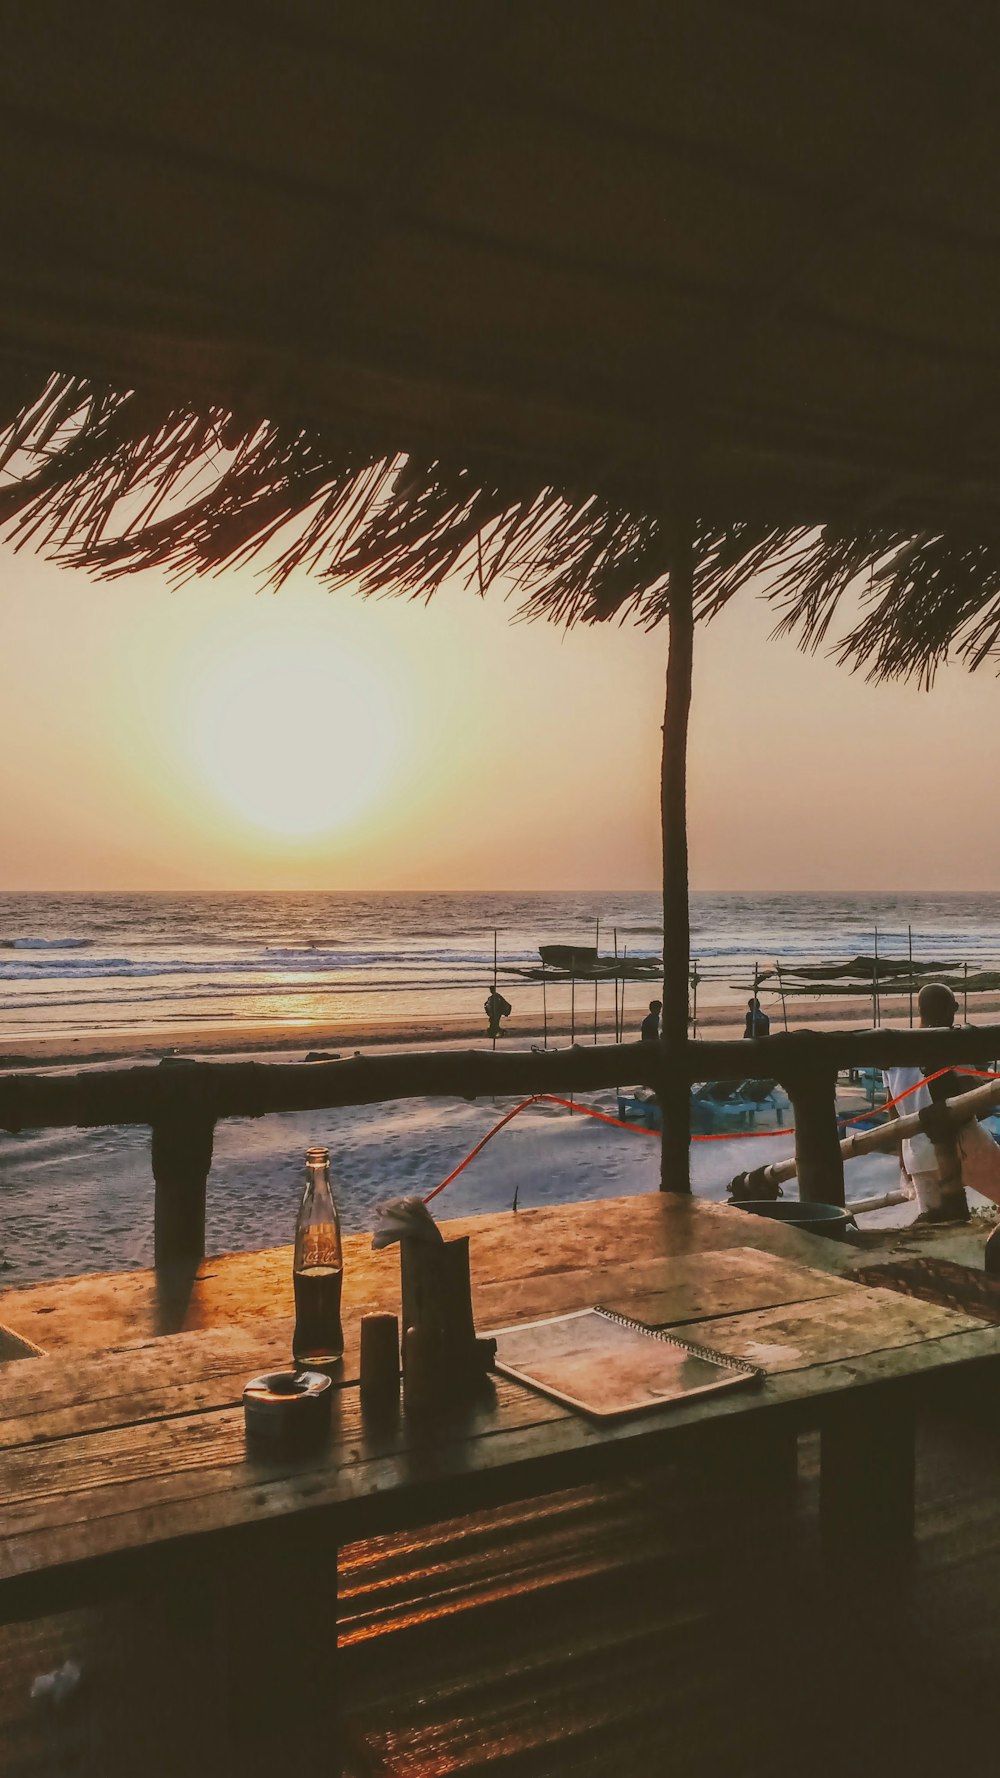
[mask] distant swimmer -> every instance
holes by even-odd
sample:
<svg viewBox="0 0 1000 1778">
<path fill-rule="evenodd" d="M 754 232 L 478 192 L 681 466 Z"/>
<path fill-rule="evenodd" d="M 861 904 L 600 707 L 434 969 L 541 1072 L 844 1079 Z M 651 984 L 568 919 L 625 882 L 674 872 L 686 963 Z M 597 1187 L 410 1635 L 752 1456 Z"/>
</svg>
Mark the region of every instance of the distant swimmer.
<svg viewBox="0 0 1000 1778">
<path fill-rule="evenodd" d="M 494 1040 L 501 1033 L 501 1020 L 505 1017 L 509 1017 L 512 1012 L 511 1004 L 500 994 L 494 984 L 483 1006 L 489 1022 L 487 1036 Z"/>
<path fill-rule="evenodd" d="M 641 1040 L 645 1042 L 658 1042 L 660 1038 L 660 1016 L 662 1009 L 662 1001 L 653 999 L 649 1004 L 649 1010 L 641 1025 Z"/>
<path fill-rule="evenodd" d="M 745 1020 L 744 1039 L 770 1036 L 770 1018 L 762 1009 L 758 998 L 754 996 L 748 1002 L 748 1009 Z"/>
</svg>

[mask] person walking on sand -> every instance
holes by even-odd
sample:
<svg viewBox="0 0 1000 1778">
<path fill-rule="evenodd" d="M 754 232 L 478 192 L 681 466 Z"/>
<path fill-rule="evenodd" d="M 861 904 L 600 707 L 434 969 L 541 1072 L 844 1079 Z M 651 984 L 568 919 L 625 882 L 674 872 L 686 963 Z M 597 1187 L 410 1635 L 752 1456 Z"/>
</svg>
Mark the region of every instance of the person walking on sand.
<svg viewBox="0 0 1000 1778">
<path fill-rule="evenodd" d="M 660 1016 L 662 1009 L 662 1001 L 653 999 L 649 1004 L 649 1010 L 641 1025 L 641 1042 L 658 1042 L 660 1038 Z"/>
<path fill-rule="evenodd" d="M 922 1130 L 901 1142 L 900 1168 L 905 1195 L 916 1198 L 918 1205 L 917 1225 L 968 1221 L 970 1211 L 962 1183 L 958 1131 L 944 1132 L 937 1144 Z M 889 1119 L 909 1116 L 979 1086 L 977 1078 L 950 1070 L 929 1081 L 920 1067 L 888 1068 L 883 1076 L 890 1102 L 903 1096 L 901 1104 L 888 1105 Z M 919 1027 L 953 1029 L 958 1006 L 954 993 L 943 983 L 926 983 L 918 994 Z"/>
<path fill-rule="evenodd" d="M 498 992 L 495 982 L 483 1006 L 488 1018 L 489 1026 L 487 1034 L 490 1039 L 494 1039 L 501 1034 L 501 1022 L 502 1018 L 511 1016 L 512 1008 L 509 1002 Z"/>
<path fill-rule="evenodd" d="M 748 1009 L 745 1020 L 744 1039 L 770 1036 L 770 1018 L 762 1009 L 758 998 L 754 996 L 748 1002 Z"/>
</svg>

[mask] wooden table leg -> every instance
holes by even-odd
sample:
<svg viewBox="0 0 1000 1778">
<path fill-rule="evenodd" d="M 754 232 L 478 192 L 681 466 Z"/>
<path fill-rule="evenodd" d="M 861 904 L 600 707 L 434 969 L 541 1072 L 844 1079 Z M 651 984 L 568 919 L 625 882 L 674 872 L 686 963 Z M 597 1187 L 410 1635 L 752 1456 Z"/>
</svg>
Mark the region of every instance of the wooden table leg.
<svg viewBox="0 0 1000 1778">
<path fill-rule="evenodd" d="M 228 1724 L 233 1778 L 275 1778 L 275 1774 L 322 1771 L 324 1778 L 339 1778 L 342 1758 L 336 1667 L 337 1613 L 337 1551 L 324 1516 L 312 1512 L 257 1525 L 227 1541 L 205 1559 L 212 1563 L 217 1657 L 228 1698 Z"/>
<path fill-rule="evenodd" d="M 816 1654 L 828 1684 L 827 1698 L 858 1696 L 857 1640 L 859 1623 L 877 1626 L 877 1638 L 887 1657 L 878 1671 L 878 1684 L 866 1689 L 864 1705 L 865 1745 L 871 1771 L 889 1770 L 900 1762 L 900 1747 L 908 1744 L 913 1712 L 913 1649 L 914 1400 L 905 1384 L 883 1389 L 848 1390 L 828 1407 L 821 1435 L 820 1501 L 824 1559 Z M 832 1712 L 828 1750 L 832 1771 L 848 1771 L 858 1763 L 857 1720 L 851 1712 Z"/>
<path fill-rule="evenodd" d="M 822 1429 L 820 1498 L 824 1550 L 829 1563 L 864 1561 L 897 1563 L 911 1552 L 914 1528 L 914 1405 L 911 1392 L 901 1384 L 889 1389 L 848 1390 L 829 1405 Z"/>
</svg>

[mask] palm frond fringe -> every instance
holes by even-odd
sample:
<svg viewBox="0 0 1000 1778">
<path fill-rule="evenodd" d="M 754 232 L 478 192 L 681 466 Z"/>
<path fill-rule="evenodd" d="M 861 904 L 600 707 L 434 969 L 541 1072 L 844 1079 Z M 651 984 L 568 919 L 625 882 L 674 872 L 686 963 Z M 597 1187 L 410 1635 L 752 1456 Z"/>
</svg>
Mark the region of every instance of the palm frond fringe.
<svg viewBox="0 0 1000 1778">
<path fill-rule="evenodd" d="M 267 583 L 276 588 L 297 568 L 308 568 L 332 584 L 353 583 L 365 596 L 385 591 L 428 599 L 449 575 L 462 575 L 480 593 L 499 579 L 521 595 L 521 614 L 571 624 L 631 619 L 649 628 L 661 622 L 669 608 L 670 531 L 666 515 L 629 509 L 575 487 L 515 482 L 509 469 L 348 448 L 319 432 L 215 407 L 176 405 L 67 374 L 52 375 L 40 388 L 20 373 L 6 374 L 0 385 L 0 526 L 13 541 L 107 578 L 151 567 L 184 579 L 259 560 Z M 829 525 L 819 528 L 702 520 L 695 543 L 698 616 L 711 617 L 754 578 L 780 611 L 779 631 L 794 632 L 807 649 L 826 644 L 845 593 L 860 593 L 861 616 L 834 646 L 838 659 L 879 679 L 914 676 L 927 683 L 952 650 L 973 667 L 996 655 L 1000 644 L 1000 538 L 981 540 Z"/>
</svg>

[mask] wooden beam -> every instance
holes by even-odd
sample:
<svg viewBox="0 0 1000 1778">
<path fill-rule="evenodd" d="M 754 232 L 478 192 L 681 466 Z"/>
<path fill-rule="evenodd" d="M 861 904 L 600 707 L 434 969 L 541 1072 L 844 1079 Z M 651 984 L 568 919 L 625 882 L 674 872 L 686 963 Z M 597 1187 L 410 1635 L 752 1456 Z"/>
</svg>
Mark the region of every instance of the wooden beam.
<svg viewBox="0 0 1000 1778">
<path fill-rule="evenodd" d="M 782 1080 L 803 1066 L 808 1070 L 841 1069 L 854 1066 L 892 1067 L 989 1066 L 989 1059 L 1000 1055 L 1000 1024 L 955 1029 L 934 1028 L 893 1030 L 889 1027 L 850 1031 L 819 1031 L 803 1030 L 739 1042 L 712 1040 L 689 1045 L 689 1077 L 693 1079 L 770 1077 Z"/>
<path fill-rule="evenodd" d="M 59 1076 L 0 1075 L 0 1127 L 15 1132 L 27 1128 L 89 1126 L 118 1123 L 155 1124 L 175 1112 L 179 1090 L 192 1115 L 213 1119 L 328 1108 L 423 1096 L 474 1099 L 487 1096 L 525 1097 L 535 1093 L 597 1090 L 626 1080 L 654 1087 L 660 1078 L 660 1060 L 655 1046 L 634 1043 L 580 1047 L 540 1054 L 528 1051 L 494 1055 L 487 1051 L 452 1051 L 361 1057 L 326 1063 L 194 1063 L 184 1069 L 182 1080 L 153 1065 Z"/>
<path fill-rule="evenodd" d="M 360 1057 L 325 1063 L 198 1062 L 183 1070 L 183 1098 L 192 1110 L 211 1120 L 330 1108 L 417 1097 L 509 1097 L 606 1089 L 626 1081 L 658 1088 L 662 1078 L 662 1060 L 657 1045 L 632 1043 L 589 1046 L 540 1054 L 532 1052 L 436 1051 Z M 1000 1025 L 956 1031 L 881 1029 L 854 1033 L 791 1033 L 758 1040 L 687 1042 L 680 1070 L 686 1081 L 764 1077 L 783 1079 L 804 1065 L 819 1071 L 865 1065 L 982 1066 L 985 1059 L 1000 1054 Z M 0 1127 L 13 1133 L 34 1128 L 158 1123 L 177 1103 L 167 1069 L 144 1065 L 60 1075 L 36 1075 L 26 1072 L 0 1075 Z"/>
</svg>

